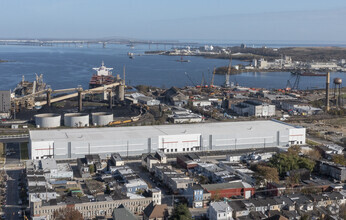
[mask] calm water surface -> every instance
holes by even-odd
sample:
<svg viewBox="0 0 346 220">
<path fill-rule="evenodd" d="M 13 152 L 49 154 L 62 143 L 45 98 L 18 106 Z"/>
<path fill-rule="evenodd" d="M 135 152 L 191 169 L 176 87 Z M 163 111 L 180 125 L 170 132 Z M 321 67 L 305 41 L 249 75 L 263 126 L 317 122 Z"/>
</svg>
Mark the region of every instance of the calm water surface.
<svg viewBox="0 0 346 220">
<path fill-rule="evenodd" d="M 26 46 L 0 46 L 0 59 L 13 61 L 14 62 L 0 63 L 0 89 L 3 90 L 13 89 L 21 79 L 23 74 L 27 80 L 33 80 L 35 73 L 44 74 L 44 81 L 54 89 L 73 88 L 81 84 L 84 89 L 88 88 L 88 84 L 91 76 L 94 72 L 91 68 L 100 66 L 103 59 L 106 66 L 114 68 L 113 73 L 122 75 L 124 64 L 126 67 L 126 82 L 131 85 L 137 85 L 142 84 L 168 88 L 172 86 L 182 87 L 193 84 L 184 73 L 187 72 L 195 84 L 200 84 L 204 74 L 206 82 L 210 83 L 213 68 L 228 65 L 229 60 L 213 59 L 208 59 L 200 57 L 184 57 L 192 62 L 186 63 L 176 62 L 180 57 L 169 56 L 149 55 L 135 56 L 135 59 L 129 59 L 126 53 L 131 52 L 138 54 L 142 54 L 150 48 L 146 45 L 136 45 L 133 50 L 125 45 L 107 45 L 106 49 L 98 45 L 92 45 L 89 47 L 61 46 L 63 45 L 48 47 Z M 284 88 L 291 77 L 290 72 L 271 72 L 269 73 L 243 73 L 235 76 L 231 76 L 231 81 L 236 82 L 243 86 L 269 88 Z M 325 85 L 324 77 L 301 77 L 300 84 L 300 89 L 313 88 L 323 88 Z M 215 75 L 214 84 L 222 85 L 226 76 Z M 346 83 L 346 73 L 332 73 L 330 78 L 341 77 Z M 240 64 L 247 64 L 247 62 L 233 60 L 233 65 Z M 165 49 L 163 46 L 155 47 L 151 46 L 150 50 Z M 294 79 L 291 82 L 293 85 Z"/>
</svg>

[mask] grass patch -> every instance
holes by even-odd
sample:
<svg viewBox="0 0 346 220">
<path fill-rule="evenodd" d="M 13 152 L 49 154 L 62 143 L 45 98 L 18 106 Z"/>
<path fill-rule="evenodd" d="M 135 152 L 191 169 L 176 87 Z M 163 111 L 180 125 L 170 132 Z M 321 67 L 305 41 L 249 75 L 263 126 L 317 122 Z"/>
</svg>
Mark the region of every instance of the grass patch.
<svg viewBox="0 0 346 220">
<path fill-rule="evenodd" d="M 321 144 L 318 144 L 318 143 L 308 139 L 306 140 L 306 144 L 313 146 L 318 146 Z"/>
<path fill-rule="evenodd" d="M 3 164 L 5 159 L 5 144 L 1 142 L 0 143 L 0 164 Z"/>
<path fill-rule="evenodd" d="M 28 142 L 22 142 L 24 143 L 20 143 L 20 159 L 23 160 L 27 160 L 29 159 L 28 150 Z"/>
</svg>

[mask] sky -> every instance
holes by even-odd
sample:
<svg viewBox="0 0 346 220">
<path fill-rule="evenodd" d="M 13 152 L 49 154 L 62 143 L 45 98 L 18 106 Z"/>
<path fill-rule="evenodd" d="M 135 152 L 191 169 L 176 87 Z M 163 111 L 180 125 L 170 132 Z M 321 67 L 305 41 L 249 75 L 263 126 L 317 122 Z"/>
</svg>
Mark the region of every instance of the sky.
<svg viewBox="0 0 346 220">
<path fill-rule="evenodd" d="M 230 42 L 234 41 L 261 42 L 275 41 L 279 42 L 312 43 L 346 43 L 346 0 L 289 0 L 284 1 L 274 0 L 163 0 L 16 0 L 0 0 L 0 38 L 100 38 L 115 37 L 154 40 L 209 41 Z"/>
</svg>

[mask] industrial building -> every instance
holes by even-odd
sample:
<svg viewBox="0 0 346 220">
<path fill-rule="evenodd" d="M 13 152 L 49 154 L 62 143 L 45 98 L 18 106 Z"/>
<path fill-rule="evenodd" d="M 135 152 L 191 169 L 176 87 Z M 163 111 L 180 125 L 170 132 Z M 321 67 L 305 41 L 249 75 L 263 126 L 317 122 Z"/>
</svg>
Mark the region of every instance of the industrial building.
<svg viewBox="0 0 346 220">
<path fill-rule="evenodd" d="M 232 104 L 232 110 L 238 114 L 238 115 L 247 116 L 266 117 L 276 116 L 275 115 L 275 105 L 271 105 L 257 100 L 248 100 L 241 103 L 235 104 L 237 105 Z"/>
<path fill-rule="evenodd" d="M 224 150 L 249 149 L 282 146 L 288 146 L 292 144 L 305 144 L 306 128 L 295 126 L 274 120 L 264 120 L 262 121 L 230 122 L 208 123 L 173 125 L 144 126 L 101 128 L 61 129 L 39 130 L 31 130 L 29 133 L 30 138 L 29 151 L 31 159 L 39 159 L 47 157 L 53 157 L 57 159 L 78 158 L 83 157 L 88 154 L 98 154 L 102 156 L 111 156 L 111 153 L 118 152 L 121 156 L 130 155 L 140 155 L 143 153 L 150 153 L 160 150 L 166 153 Z"/>
<path fill-rule="evenodd" d="M 159 105 L 160 103 L 160 101 L 155 99 L 151 97 L 145 96 L 141 96 L 137 98 L 138 102 L 145 105 L 152 106 Z"/>
<path fill-rule="evenodd" d="M 10 111 L 11 105 L 11 95 L 10 91 L 0 91 L 0 113 L 8 113 Z"/>
</svg>

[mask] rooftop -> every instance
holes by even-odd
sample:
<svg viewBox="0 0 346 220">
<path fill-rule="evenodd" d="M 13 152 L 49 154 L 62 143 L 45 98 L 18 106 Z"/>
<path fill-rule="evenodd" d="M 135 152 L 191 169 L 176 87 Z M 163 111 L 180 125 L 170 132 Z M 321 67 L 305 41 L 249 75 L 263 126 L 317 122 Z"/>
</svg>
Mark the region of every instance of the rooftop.
<svg viewBox="0 0 346 220">
<path fill-rule="evenodd" d="M 227 202 L 213 202 L 209 204 L 211 205 L 210 206 L 218 213 L 220 212 L 231 211 L 231 207 L 229 206 Z"/>
<path fill-rule="evenodd" d="M 85 155 L 85 159 L 88 161 L 100 161 L 100 156 L 97 154 L 88 154 L 90 155 Z"/>
<path fill-rule="evenodd" d="M 41 166 L 44 171 L 49 171 L 53 169 L 57 169 L 58 168 L 57 165 L 56 160 L 51 158 L 46 158 L 48 159 L 42 159 L 41 162 Z"/>
<path fill-rule="evenodd" d="M 229 202 L 230 207 L 234 210 L 236 211 L 240 211 L 245 210 L 247 209 L 245 205 L 242 201 L 238 200 L 234 200 L 234 201 Z"/>
<path fill-rule="evenodd" d="M 243 188 L 251 188 L 253 187 L 249 184 L 245 182 L 234 182 L 230 183 L 226 183 L 210 184 L 206 184 L 201 186 L 206 189 L 208 191 L 213 191 L 222 189 L 226 189 Z"/>
<path fill-rule="evenodd" d="M 115 161 L 122 161 L 122 159 L 119 153 L 112 153 L 111 156 Z"/>
<path fill-rule="evenodd" d="M 155 219 L 162 218 L 162 220 L 165 216 L 166 211 L 168 207 L 167 208 L 167 204 L 157 205 L 153 205 L 153 203 L 152 201 L 144 210 L 144 215 L 148 217 L 150 219 Z"/>
<path fill-rule="evenodd" d="M 129 209 L 128 210 L 125 206 L 121 205 L 119 207 L 114 209 L 113 212 L 113 214 L 114 220 L 138 220 L 138 219 Z"/>
<path fill-rule="evenodd" d="M 182 124 L 150 126 L 115 127 L 109 128 L 93 128 L 71 129 L 32 130 L 29 132 L 31 141 L 43 141 L 47 140 L 64 141 L 93 141 L 102 139 L 107 140 L 131 139 L 134 137 L 139 138 L 143 138 L 154 137 L 164 135 L 196 134 L 200 133 L 203 135 L 216 135 L 231 131 L 235 131 L 240 138 L 247 137 L 254 132 L 259 135 L 261 134 L 265 135 L 269 132 L 275 133 L 277 130 L 284 131 L 287 129 L 294 128 L 295 126 L 271 120 L 264 120 L 262 121 L 225 122 L 208 123 L 188 124 Z"/>
</svg>

